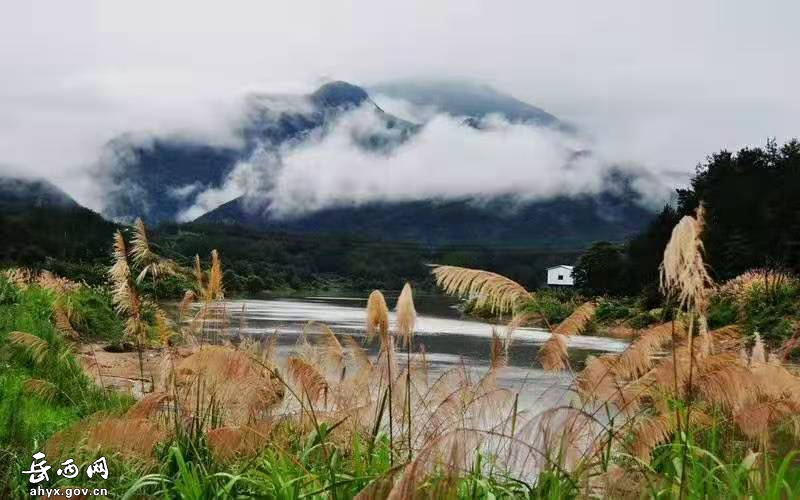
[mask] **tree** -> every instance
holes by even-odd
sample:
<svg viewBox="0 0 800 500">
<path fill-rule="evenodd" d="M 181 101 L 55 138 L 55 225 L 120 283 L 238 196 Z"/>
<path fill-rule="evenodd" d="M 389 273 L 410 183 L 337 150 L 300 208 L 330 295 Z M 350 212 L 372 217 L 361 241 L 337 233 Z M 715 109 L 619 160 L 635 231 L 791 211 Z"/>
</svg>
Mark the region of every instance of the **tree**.
<svg viewBox="0 0 800 500">
<path fill-rule="evenodd" d="M 576 285 L 581 292 L 592 295 L 620 295 L 629 292 L 630 281 L 627 260 L 624 247 L 613 243 L 603 241 L 595 243 L 580 257 L 573 271 Z"/>
<path fill-rule="evenodd" d="M 663 257 L 663 253 L 673 229 L 680 219 L 679 215 L 673 207 L 667 204 L 651 223 L 641 233 L 630 240 L 625 248 L 629 261 L 630 283 L 635 288 L 646 287 L 658 281 L 658 268 Z"/>
</svg>

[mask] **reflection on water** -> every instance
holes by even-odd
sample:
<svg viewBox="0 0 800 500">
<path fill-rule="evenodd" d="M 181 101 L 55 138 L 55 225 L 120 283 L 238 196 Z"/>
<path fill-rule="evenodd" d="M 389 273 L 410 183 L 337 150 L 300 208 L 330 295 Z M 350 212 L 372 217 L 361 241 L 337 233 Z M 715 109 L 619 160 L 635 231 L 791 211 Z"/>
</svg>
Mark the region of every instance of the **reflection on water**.
<svg viewBox="0 0 800 500">
<path fill-rule="evenodd" d="M 353 297 L 312 297 L 303 299 L 229 300 L 226 307 L 231 317 L 231 333 L 256 336 L 269 335 L 277 331 L 279 351 L 286 355 L 294 348 L 299 335 L 310 321 L 325 323 L 338 335 L 363 336 L 366 299 Z M 449 302 L 437 297 L 414 297 L 419 315 L 416 332 L 415 345 L 425 344 L 431 379 L 461 363 L 478 377 L 488 369 L 490 340 L 493 326 L 503 335 L 504 326 L 460 318 Z M 557 374 L 545 373 L 536 360 L 537 348 L 550 337 L 546 331 L 534 328 L 520 328 L 514 332 L 508 366 L 499 378 L 499 384 L 520 392 L 520 402 L 523 408 L 542 409 L 566 403 L 571 396 L 568 389 L 573 376 L 567 372 Z M 571 365 L 580 370 L 586 355 L 599 352 L 619 352 L 628 345 L 624 342 L 612 339 L 588 336 L 579 336 L 570 338 L 569 348 Z M 377 355 L 377 345 L 366 346 L 372 356 Z M 393 298 L 387 297 L 388 304 L 394 304 Z M 393 325 L 394 313 L 389 317 Z M 309 335 L 313 335 L 313 329 L 308 329 Z M 244 322 L 240 321 L 244 310 Z"/>
</svg>

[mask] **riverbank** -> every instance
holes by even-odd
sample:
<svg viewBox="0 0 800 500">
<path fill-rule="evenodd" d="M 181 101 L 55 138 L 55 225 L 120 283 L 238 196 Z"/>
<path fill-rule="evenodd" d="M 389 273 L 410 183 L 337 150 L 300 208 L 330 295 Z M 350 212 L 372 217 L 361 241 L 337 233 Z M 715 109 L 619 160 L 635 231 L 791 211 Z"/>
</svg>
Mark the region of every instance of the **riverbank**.
<svg viewBox="0 0 800 500">
<path fill-rule="evenodd" d="M 188 491 L 206 497 L 367 498 L 450 497 L 553 497 L 653 495 L 661 498 L 682 491 L 720 497 L 783 495 L 800 491 L 800 468 L 790 450 L 796 441 L 791 425 L 800 408 L 800 379 L 782 357 L 739 323 L 708 330 L 711 316 L 705 306 L 720 292 L 701 287 L 691 291 L 703 299 L 650 316 L 631 343 L 593 336 L 590 329 L 604 315 L 618 322 L 619 303 L 570 297 L 576 307 L 545 330 L 525 327 L 526 318 L 540 318 L 556 304 L 544 294 L 532 293 L 506 277 L 477 269 L 435 267 L 436 280 L 446 292 L 476 298 L 476 306 L 514 314 L 512 323 L 491 324 L 429 316 L 417 310 L 410 285 L 395 299 L 373 290 L 363 308 L 359 298 L 261 301 L 225 301 L 222 261 L 215 251 L 206 270 L 198 259 L 192 271 L 151 252 L 141 222 L 131 245 L 117 233 L 110 289 L 89 287 L 47 274 L 7 273 L 0 280 L 0 330 L 4 371 L 0 412 L 7 430 L 2 436 L 4 496 L 26 498 L 25 467 L 38 447 L 57 461 L 67 456 L 90 462 L 101 455 L 116 464 L 113 479 L 102 483 L 116 496 L 184 497 Z M 180 303 L 169 311 L 154 299 L 149 283 L 171 272 L 192 284 Z M 759 279 L 745 283 L 745 303 L 761 289 Z M 63 478 L 51 478 L 50 486 L 66 486 Z M 82 477 L 69 484 L 97 485 Z"/>
</svg>

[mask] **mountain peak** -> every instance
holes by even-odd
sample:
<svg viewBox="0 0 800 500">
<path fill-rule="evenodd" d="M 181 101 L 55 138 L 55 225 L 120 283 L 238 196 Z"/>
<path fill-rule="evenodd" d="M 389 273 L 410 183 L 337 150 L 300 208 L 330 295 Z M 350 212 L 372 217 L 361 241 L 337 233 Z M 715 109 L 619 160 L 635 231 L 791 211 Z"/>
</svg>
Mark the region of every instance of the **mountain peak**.
<svg viewBox="0 0 800 500">
<path fill-rule="evenodd" d="M 448 79 L 442 80 L 406 79 L 383 82 L 372 86 L 370 90 L 387 96 L 404 100 L 418 106 L 431 107 L 454 116 L 473 118 L 479 120 L 489 115 L 499 114 L 509 121 L 544 126 L 553 126 L 567 130 L 572 129 L 556 117 L 542 109 L 497 90 L 488 85 L 469 80 Z"/>
<path fill-rule="evenodd" d="M 360 105 L 369 98 L 366 91 L 360 87 L 343 81 L 334 81 L 323 85 L 310 96 L 311 100 L 316 104 L 327 107 L 356 107 Z"/>
</svg>

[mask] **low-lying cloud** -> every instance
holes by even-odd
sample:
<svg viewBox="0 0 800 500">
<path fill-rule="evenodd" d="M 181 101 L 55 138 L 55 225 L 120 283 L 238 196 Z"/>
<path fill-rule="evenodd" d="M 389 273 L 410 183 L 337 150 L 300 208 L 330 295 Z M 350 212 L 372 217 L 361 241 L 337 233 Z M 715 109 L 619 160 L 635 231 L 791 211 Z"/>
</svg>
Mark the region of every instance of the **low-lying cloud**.
<svg viewBox="0 0 800 500">
<path fill-rule="evenodd" d="M 665 202 L 670 190 L 659 174 L 631 164 L 616 165 L 592 152 L 589 145 L 576 136 L 553 129 L 506 121 L 501 116 L 490 116 L 482 121 L 479 128 L 472 127 L 461 118 L 437 113 L 413 136 L 394 148 L 377 150 L 363 147 L 363 140 L 371 134 L 400 134 L 399 130 L 387 131 L 381 116 L 369 103 L 342 116 L 331 129 L 313 135 L 303 143 L 267 156 L 262 151 L 254 158 L 237 166 L 222 187 L 201 192 L 196 204 L 180 216 L 184 220 L 189 220 L 236 196 L 243 195 L 252 210 L 263 209 L 268 203 L 273 216 L 290 217 L 330 207 L 382 201 L 405 201 L 429 199 L 485 199 L 509 194 L 521 202 L 549 199 L 558 196 L 593 195 L 615 187 L 609 184 L 612 171 L 628 173 L 633 178 L 632 187 L 640 192 L 642 203 L 654 208 Z M 415 111 L 409 103 L 402 103 L 411 116 L 430 115 L 430 110 Z"/>
<path fill-rule="evenodd" d="M 591 149 L 603 165 L 630 159 L 648 167 L 658 179 L 670 171 L 684 177 L 703 156 L 722 149 L 761 144 L 772 135 L 781 141 L 796 135 L 800 101 L 800 68 L 791 62 L 800 50 L 796 27 L 800 1 L 776 0 L 767 8 L 755 1 L 703 2 L 679 0 L 668 2 L 510 2 L 501 8 L 476 0 L 381 2 L 357 0 L 345 8 L 335 2 L 218 2 L 137 0 L 110 2 L 31 0 L 5 3 L 0 20 L 0 173 L 46 176 L 86 206 L 102 208 L 104 191 L 92 169 L 107 141 L 123 133 L 174 134 L 216 142 L 235 140 L 225 116 L 236 115 L 244 90 L 273 91 L 285 82 L 312 82 L 326 75 L 356 82 L 376 82 L 409 77 L 466 77 L 488 83 L 597 135 Z M 374 173 L 403 165 L 411 157 L 438 162 L 437 152 L 424 142 L 430 133 L 447 133 L 448 125 L 435 123 L 395 156 L 375 162 L 332 138 L 320 145 L 339 155 L 336 163 L 363 162 L 371 171 L 335 175 L 334 182 L 354 184 L 362 200 L 385 188 L 384 178 L 368 181 Z M 458 185 L 471 192 L 470 180 L 452 179 L 450 188 L 435 178 L 441 170 L 482 182 L 488 174 L 471 175 L 454 167 L 446 166 L 391 179 L 417 188 L 423 175 L 431 179 L 430 191 L 449 193 Z M 559 157 L 559 138 L 553 144 L 521 150 L 532 157 L 504 160 L 504 181 L 486 182 L 493 188 L 512 183 L 529 163 Z M 297 191 L 297 181 L 311 175 L 306 164 L 321 162 L 308 150 L 300 150 L 294 161 L 287 157 L 282 188 Z M 312 205 L 339 197 L 340 189 L 319 187 L 306 203 Z M 538 194 L 554 188 L 547 181 L 540 187 L 530 180 L 523 184 Z M 420 120 L 412 107 L 399 115 Z M 502 132 L 486 134 L 487 145 Z M 392 195 L 412 190 L 396 187 Z M 470 165 L 473 158 L 458 158 Z"/>
</svg>

